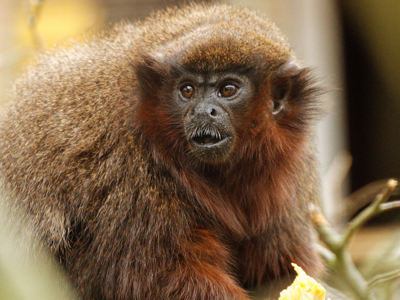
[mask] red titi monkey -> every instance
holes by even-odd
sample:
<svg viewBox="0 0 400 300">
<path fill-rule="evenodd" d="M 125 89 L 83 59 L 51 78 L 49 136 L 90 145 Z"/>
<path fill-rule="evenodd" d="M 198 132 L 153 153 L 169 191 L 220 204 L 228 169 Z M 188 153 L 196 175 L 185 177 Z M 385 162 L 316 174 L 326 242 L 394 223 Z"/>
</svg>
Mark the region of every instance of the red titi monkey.
<svg viewBox="0 0 400 300">
<path fill-rule="evenodd" d="M 284 278 L 291 273 L 291 261 L 296 263 L 312 274 L 318 271 L 320 264 L 313 245 L 307 206 L 319 194 L 312 137 L 319 105 L 309 71 L 297 66 L 289 46 L 280 32 L 271 22 L 251 11 L 223 5 L 207 6 L 193 5 L 180 9 L 170 9 L 156 14 L 141 23 L 120 25 L 108 34 L 74 47 L 45 55 L 15 85 L 16 102 L 0 126 L 0 167 L 6 188 L 13 193 L 17 205 L 32 222 L 36 234 L 56 255 L 85 299 L 250 299 L 245 289 Z"/>
</svg>

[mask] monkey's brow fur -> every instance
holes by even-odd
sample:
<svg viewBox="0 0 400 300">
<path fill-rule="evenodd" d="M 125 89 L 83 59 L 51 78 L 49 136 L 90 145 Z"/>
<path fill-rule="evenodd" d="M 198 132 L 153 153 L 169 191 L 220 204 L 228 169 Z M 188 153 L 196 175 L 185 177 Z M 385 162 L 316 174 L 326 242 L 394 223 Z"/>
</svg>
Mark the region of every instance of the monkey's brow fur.
<svg viewBox="0 0 400 300">
<path fill-rule="evenodd" d="M 306 206 L 318 197 L 318 183 L 312 139 L 315 116 L 319 104 L 307 68 L 294 75 L 280 74 L 277 81 L 290 82 L 289 90 L 285 99 L 285 111 L 279 119 L 272 116 L 271 78 L 283 64 L 295 59 L 286 40 L 273 23 L 251 11 L 223 5 L 191 5 L 183 8 L 173 8 L 157 13 L 140 23 L 118 25 L 108 33 L 63 50 L 55 50 L 43 55 L 15 84 L 15 102 L 0 124 L 0 167 L 4 188 L 13 194 L 13 202 L 31 224 L 35 233 L 57 256 L 84 299 L 250 299 L 244 288 L 263 284 L 280 287 L 274 280 L 282 280 L 291 273 L 290 263 L 294 262 L 313 275 L 319 272 L 320 263 L 315 251 Z M 209 164 L 196 160 L 188 147 L 178 106 L 171 103 L 172 72 L 174 67 L 198 73 L 217 73 L 241 68 L 254 70 L 254 75 L 248 75 L 256 89 L 247 106 L 231 116 L 237 141 L 227 161 Z"/>
</svg>

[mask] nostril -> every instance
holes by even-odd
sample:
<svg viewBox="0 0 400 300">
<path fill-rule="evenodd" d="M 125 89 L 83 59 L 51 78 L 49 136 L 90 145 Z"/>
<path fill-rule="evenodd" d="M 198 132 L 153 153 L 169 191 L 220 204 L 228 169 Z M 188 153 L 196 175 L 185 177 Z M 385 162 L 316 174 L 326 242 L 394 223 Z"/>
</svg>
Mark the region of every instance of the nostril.
<svg viewBox="0 0 400 300">
<path fill-rule="evenodd" d="M 215 117 L 216 115 L 217 117 L 217 111 L 213 108 L 211 108 L 210 112 L 209 112 L 211 116 Z"/>
</svg>

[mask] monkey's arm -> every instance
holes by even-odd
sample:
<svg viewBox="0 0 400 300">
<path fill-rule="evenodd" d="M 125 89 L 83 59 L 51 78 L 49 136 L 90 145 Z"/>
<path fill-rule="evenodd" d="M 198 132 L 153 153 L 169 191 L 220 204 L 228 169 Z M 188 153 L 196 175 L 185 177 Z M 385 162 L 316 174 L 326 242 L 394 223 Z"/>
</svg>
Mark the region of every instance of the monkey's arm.
<svg viewBox="0 0 400 300">
<path fill-rule="evenodd" d="M 193 233 L 189 240 L 185 241 L 182 246 L 181 253 L 182 258 L 174 267 L 175 270 L 167 275 L 166 294 L 166 299 L 245 299 L 249 299 L 243 289 L 239 286 L 234 278 L 229 273 L 230 268 L 229 263 L 230 259 L 228 251 L 224 247 L 209 231 L 203 230 L 199 230 Z"/>
<path fill-rule="evenodd" d="M 291 266 L 293 262 L 300 265 L 310 274 L 317 276 L 321 273 L 322 267 L 321 260 L 315 249 L 316 239 L 315 233 L 312 228 L 309 208 L 309 203 L 317 203 L 319 195 L 319 188 L 317 184 L 318 180 L 316 168 L 308 167 L 315 165 L 315 160 L 312 156 L 313 151 L 309 150 L 310 156 L 304 164 L 297 174 L 298 183 L 292 187 L 294 188 L 293 196 L 285 200 L 286 206 L 284 212 L 281 216 L 276 215 L 274 220 L 270 222 L 267 231 L 253 238 L 248 243 L 243 243 L 238 247 L 241 254 L 241 281 L 248 287 L 264 286 L 265 295 L 277 298 L 281 290 L 287 287 L 294 278 L 295 274 Z"/>
<path fill-rule="evenodd" d="M 244 284 L 246 288 L 258 288 L 262 290 L 263 295 L 276 299 L 281 291 L 291 283 L 295 276 L 294 272 L 290 268 L 291 262 L 300 263 L 312 274 L 319 274 L 321 267 L 321 262 L 314 248 L 314 241 L 312 237 L 311 228 L 305 226 L 300 229 L 298 223 L 296 229 L 302 233 L 298 234 L 293 230 L 288 231 L 281 225 L 271 226 L 269 234 L 253 239 L 247 243 L 243 243 L 239 248 L 240 256 L 240 268 L 241 280 Z"/>
</svg>

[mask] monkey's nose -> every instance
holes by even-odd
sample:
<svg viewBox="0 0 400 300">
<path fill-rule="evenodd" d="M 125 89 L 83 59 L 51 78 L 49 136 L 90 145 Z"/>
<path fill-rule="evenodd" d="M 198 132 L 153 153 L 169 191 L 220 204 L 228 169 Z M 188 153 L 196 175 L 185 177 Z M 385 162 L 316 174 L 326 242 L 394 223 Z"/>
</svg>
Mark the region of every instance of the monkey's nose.
<svg viewBox="0 0 400 300">
<path fill-rule="evenodd" d="M 208 103 L 201 103 L 197 105 L 197 106 L 193 108 L 192 112 L 192 116 L 197 117 L 201 117 L 199 116 L 213 118 L 218 118 L 224 116 L 226 113 L 222 108 L 216 105 Z"/>
</svg>

